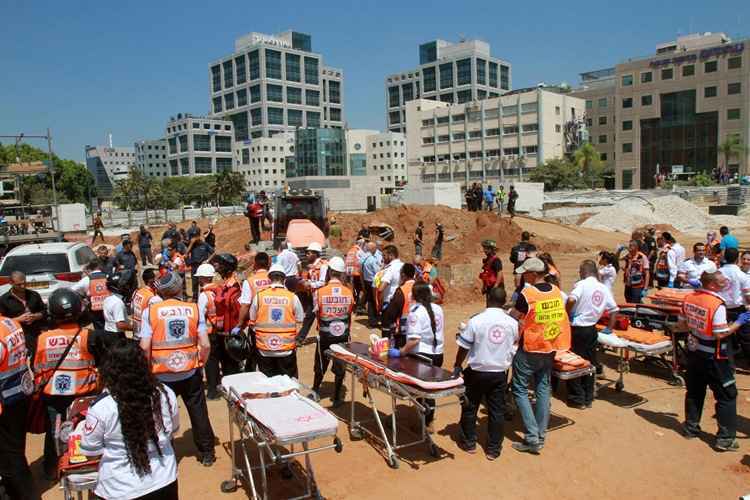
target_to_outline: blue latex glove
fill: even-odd
[[[672,280],[671,279],[668,283],[668,288],[674,288],[674,281]]]
[[[740,325],[745,325],[749,323],[750,323],[750,312],[742,312],[738,317],[735,322]]]
[[[601,330],[600,329],[600,333],[605,334],[611,334],[613,333],[611,329],[608,327],[606,327]]]
[[[615,253],[617,254],[618,253],[625,249],[627,247],[623,244],[621,244],[617,246],[616,251]]]
[[[401,354],[400,349],[396,348],[390,348],[388,352],[389,357],[397,358],[401,356]]]
[[[236,335],[241,333],[241,328],[238,326],[237,326],[233,328],[230,333],[232,335]]]
[[[695,288],[701,288],[702,284],[701,284],[700,280],[696,279],[690,279],[689,281],[688,279],[689,286],[690,285]]]
[[[643,289],[641,293],[641,297],[644,298],[647,296],[648,290],[647,288],[643,288]]]

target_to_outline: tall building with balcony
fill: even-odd
[[[478,40],[463,40],[457,43],[452,43],[442,40],[435,40],[419,45],[419,64],[416,68],[387,76],[385,80],[386,115],[387,130],[394,132],[406,132],[406,104],[415,99],[426,99],[451,104],[457,104],[497,97],[511,89],[511,65],[507,62],[491,56],[489,43]]]
[[[133,147],[114,147],[110,145],[91,146],[85,145],[85,153],[86,165],[88,169],[94,177],[98,193],[100,197],[107,198],[111,197],[117,181],[127,179],[130,168],[135,165],[135,152]]]
[[[233,123],[229,121],[180,113],[175,117],[171,117],[167,124],[165,134],[168,148],[169,176],[195,175],[206,175],[233,170],[234,154]]]
[[[312,51],[312,40],[310,35],[292,31],[271,35],[254,32],[236,39],[233,53],[209,64],[209,86],[211,117],[233,122],[235,141],[242,142],[292,131],[298,128],[342,128],[344,124],[343,70],[324,66],[322,55]]]
[[[167,153],[167,139],[156,139],[154,140],[145,140],[139,141],[134,144],[135,156],[135,167],[141,171],[146,177],[166,177],[170,174]]]

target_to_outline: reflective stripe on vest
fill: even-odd
[[[347,275],[354,276],[360,276],[361,272],[360,264],[358,257],[359,247],[355,245],[348,251],[345,257],[345,270]]]
[[[671,245],[665,245],[661,251],[659,252],[655,266],[655,272],[656,276],[663,279],[669,277],[668,253],[671,249]]]
[[[526,299],[528,306],[528,310],[523,320],[522,333],[525,352],[547,353],[557,351],[569,350],[571,346],[571,328],[560,290],[552,284],[552,289],[548,292],[543,292],[533,286],[525,287],[521,293]]]
[[[698,290],[686,296],[682,308],[683,314],[690,332],[688,344],[689,349],[713,354],[718,359],[725,359],[728,355],[728,338],[720,339],[715,336],[713,330],[713,322],[716,311],[725,303],[721,297],[704,290]]]
[[[309,268],[309,276],[311,281],[320,281],[321,269],[323,266],[327,266],[327,260],[320,258]]]
[[[257,296],[257,309],[255,329],[256,337],[256,346],[259,350],[268,351],[289,351],[295,349],[295,338],[297,333],[294,306],[295,295],[284,288],[278,287],[271,287],[259,292]]]
[[[213,334],[219,331],[223,331],[223,317],[218,317],[216,309],[216,305],[215,298],[216,292],[220,289],[220,285],[211,283],[206,285],[202,289],[202,293],[205,294],[207,299],[205,311],[205,316],[208,334]]]
[[[338,279],[331,279],[327,284],[319,289],[317,293],[318,318],[319,330],[322,336],[332,337],[344,339],[350,335],[351,316],[354,304],[354,297],[352,291],[341,283]]]
[[[149,320],[152,331],[151,348],[151,364],[153,373],[181,373],[200,367],[198,339],[199,312],[196,304],[188,303],[172,299],[149,306]]]
[[[637,288],[646,286],[645,279],[645,274],[646,270],[642,260],[646,258],[643,253],[637,252],[636,256],[632,257],[628,256],[627,265],[625,272],[625,282],[627,286],[635,287]]]
[[[132,308],[133,312],[132,316],[133,324],[133,330],[136,335],[140,332],[143,313],[148,305],[150,300],[156,295],[150,287],[144,287],[137,290],[132,297]]]
[[[416,280],[408,280],[398,288],[402,291],[404,298],[404,302],[399,320],[399,325],[398,330],[401,334],[406,335],[408,327],[408,316],[411,306],[415,304],[412,294],[412,290]]]
[[[80,328],[73,324],[69,324],[56,329],[45,331],[40,335],[34,364],[37,384],[49,378],[48,382],[44,389],[44,394],[54,396],[67,396],[84,395],[96,391],[98,378],[93,355],[88,349],[88,338],[90,330],[82,329],[74,344],[57,370],[52,373],[60,358]]]
[[[23,331],[20,325],[10,318],[2,317],[0,321],[0,343],[3,347],[4,357],[0,363],[0,378],[1,400],[6,404],[13,402],[21,393],[28,394],[34,389],[27,363],[27,353]]]
[[[103,301],[111,294],[107,287],[106,276],[103,272],[94,272],[89,277],[89,297],[92,311],[101,311],[103,308]]]

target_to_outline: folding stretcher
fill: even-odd
[[[552,375],[561,380],[570,380],[595,374],[595,367],[587,360],[571,352],[562,352],[556,353],[554,362]]]
[[[301,456],[305,457],[304,476],[297,478],[306,482],[304,494],[295,498],[321,498],[315,480],[310,454],[331,449],[341,452],[342,444],[337,435],[338,421],[332,414],[310,399],[301,394],[301,386],[295,379],[280,376],[268,378],[260,372],[250,372],[223,377],[220,391],[227,403],[229,417],[230,451],[232,462],[231,479],[223,482],[220,489],[224,492],[235,491],[240,481],[244,480],[252,493],[252,499],[268,499],[268,469],[274,465],[281,465],[294,472],[294,468],[289,468],[289,460]],[[325,438],[332,439],[332,444],[310,447],[312,441]],[[257,447],[258,465],[252,465],[251,457],[252,451],[250,444]],[[252,471],[260,471],[261,484],[260,495]],[[241,457],[236,452],[236,441],[240,443]],[[301,450],[295,451],[295,445],[301,445]],[[240,434],[235,438],[235,426]]]
[[[437,400],[452,397],[460,398],[465,391],[462,378],[453,378],[449,372],[431,364],[429,360],[414,356],[408,356],[383,360],[370,356],[368,345],[358,342],[343,344],[333,344],[326,355],[342,363],[351,374],[351,395],[349,426],[351,436],[356,439],[362,438],[365,433],[385,447],[388,463],[393,468],[398,468],[399,462],[395,451],[427,442],[431,456],[438,456],[438,450],[427,429],[425,418],[428,409],[423,399]],[[396,414],[397,401],[406,401],[416,409],[419,419],[419,435],[417,439],[405,442],[399,442]],[[363,384],[363,391],[372,410],[374,419],[366,421],[358,421],[355,414],[356,386],[357,378]],[[373,389],[389,396],[391,401],[390,428],[389,432],[385,429],[372,393]],[[374,420],[377,424],[378,432],[374,432],[363,425]],[[458,403],[451,403],[436,404],[436,408]]]
[[[83,500],[85,492],[92,493],[98,481],[98,469],[99,459],[80,456],[70,446],[70,436],[74,434],[79,423],[85,420],[86,413],[90,405],[96,400],[98,396],[90,396],[75,399],[68,409],[65,421],[58,419],[55,425],[55,443],[59,458],[58,465],[58,472],[64,500]]]
[[[598,338],[599,344],[615,352],[618,357],[617,367],[618,379],[613,382],[604,383],[599,387],[605,387],[613,384],[618,392],[624,390],[624,374],[630,371],[630,362],[635,359],[658,358],[667,366],[672,367],[672,362],[666,359],[666,355],[673,352],[673,341],[668,337],[656,332],[651,332],[633,327],[629,327],[627,331],[615,331],[611,334],[599,333]],[[683,383],[682,377],[672,370],[672,377]],[[643,337],[643,341],[631,340]]]

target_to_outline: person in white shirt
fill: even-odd
[[[667,254],[667,259],[669,270],[669,278],[668,285],[670,288],[674,287],[678,272],[680,266],[684,260],[685,256],[685,250],[683,246],[676,242],[675,238],[667,231],[661,233],[661,236],[664,241],[669,247]]]
[[[724,286],[718,293],[724,301],[727,313],[727,320],[731,322],[735,321],[740,314],[746,311],[750,304],[750,276],[741,270],[737,263],[739,256],[739,251],[735,248],[727,248],[724,252],[724,259],[726,263],[718,271],[726,278],[726,282]],[[744,327],[738,336],[742,339]]]
[[[432,303],[432,292],[430,286],[424,283],[416,283],[412,289],[412,296],[415,303],[411,307],[407,319],[406,344],[401,348],[391,348],[388,356],[397,357],[408,354],[416,354],[431,361],[432,366],[442,367],[444,347],[444,314],[442,309],[439,305]],[[425,421],[429,432],[433,432],[432,423],[434,417],[435,401],[431,399],[419,400],[426,406]]]
[[[566,300],[566,308],[571,319],[572,333],[571,351],[586,359],[596,366],[596,351],[598,335],[596,325],[606,311],[609,315],[609,327],[603,331],[610,334],[614,325],[618,307],[610,289],[597,279],[597,266],[593,260],[584,260],[579,268],[580,279]],[[568,381],[568,402],[569,406],[581,409],[591,407],[593,402],[595,377],[592,375]]]
[[[459,329],[457,337],[458,350],[453,371],[456,376],[461,373],[463,361],[467,359],[467,367],[462,370],[466,391],[463,401],[460,420],[461,436],[460,447],[469,453],[476,453],[477,434],[476,430],[477,418],[480,403],[484,400],[488,413],[488,425],[486,451],[486,456],[490,461],[498,458],[501,452],[503,436],[505,401],[509,369],[516,351],[519,338],[518,322],[507,314],[502,308],[505,304],[507,296],[504,288],[497,287],[490,290],[487,296],[487,309],[471,318],[465,326]]]
[[[743,272],[747,274],[750,274],[750,251],[744,251],[741,255],[740,263],[740,267]]]
[[[97,496],[103,498],[131,499],[140,498],[174,500],[178,499],[177,462],[172,442],[179,428],[179,409],[174,392],[151,376],[149,365],[137,341],[129,339],[122,339],[113,345],[109,353],[107,363],[98,368],[106,390],[88,409],[86,417],[75,431],[81,435],[81,452],[88,456],[101,456],[95,490]]]
[[[129,275],[130,271],[121,271],[107,277],[107,287],[111,294],[105,298],[102,304],[102,310],[104,321],[104,329],[107,334],[99,337],[97,348],[95,354],[98,366],[107,354],[112,344],[119,338],[125,338],[125,331],[132,331],[132,325],[127,312],[127,308],[123,299],[122,290],[128,287],[130,278]]]
[[[382,298],[381,303],[381,311],[385,310],[392,297],[396,290],[400,285],[400,278],[401,268],[403,264],[399,257],[399,253],[398,248],[394,245],[390,245],[384,248],[383,255],[385,264],[379,288],[379,292]]]
[[[610,252],[602,251],[599,255],[599,261],[598,276],[600,281],[612,292],[617,277],[618,269],[618,264],[616,256]]]
[[[717,271],[716,264],[711,260],[706,257],[706,248],[704,243],[698,242],[693,245],[693,249],[694,255],[692,259],[686,259],[679,265],[677,277],[675,282],[676,286],[685,288],[689,287],[696,288],[701,288],[700,276],[705,272],[713,273]]]

